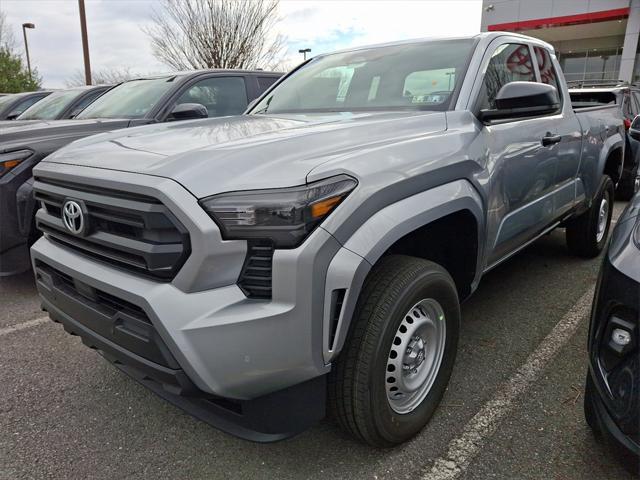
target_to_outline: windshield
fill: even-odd
[[[76,118],[81,119],[110,118],[122,118],[131,119],[144,117],[157,103],[160,99],[172,86],[177,76],[159,78],[135,80],[126,82],[114,88],[103,95],[81,112]]]
[[[455,39],[379,47],[328,55],[312,61],[294,73],[272,91],[255,106],[251,113],[323,112],[398,109],[447,110],[458,80],[462,78],[473,43],[472,39]]]
[[[57,119],[62,112],[85,90],[83,89],[69,90],[54,92],[24,111],[17,119],[20,120],[50,120]]]

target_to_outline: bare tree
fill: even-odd
[[[282,62],[285,40],[280,34],[273,34],[274,28],[279,21],[278,14],[279,0],[254,0],[250,1],[228,0],[163,0],[161,10],[153,10],[152,19],[153,25],[142,30],[150,37],[154,55],[162,62],[177,70],[212,68],[241,68],[246,69],[261,68],[270,69],[277,68]]]
[[[94,85],[99,85],[103,84],[108,85],[120,83],[133,78],[140,77],[140,75],[131,71],[130,67],[123,67],[119,68],[105,69],[107,68],[92,70],[92,81]],[[76,70],[70,77],[65,80],[65,85],[68,87],[85,86],[85,75],[83,70]]]
[[[15,38],[12,30],[8,25],[6,19],[6,14],[0,10],[0,49],[4,49],[8,51],[12,52],[16,49]]]

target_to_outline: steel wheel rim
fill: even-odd
[[[609,207],[608,194],[605,194],[602,199],[599,210],[598,219],[597,230],[597,234],[596,238],[598,243],[602,241],[605,235],[609,213]]]
[[[387,365],[385,375],[385,384],[388,402],[392,410],[399,414],[406,414],[411,412],[419,406],[431,390],[441,366],[444,353],[446,337],[446,325],[444,311],[439,303],[433,299],[423,299],[415,304],[405,315],[397,330],[387,357]]]

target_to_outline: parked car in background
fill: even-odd
[[[27,109],[14,120],[0,121],[0,129],[9,127],[12,128],[28,124],[32,124],[39,121],[52,120],[70,119],[76,116],[85,108],[96,99],[112,87],[109,85],[101,85],[97,86],[88,86],[56,91],[36,103]]]
[[[0,277],[29,269],[28,245],[37,237],[33,223],[35,206],[32,195],[31,173],[34,166],[50,153],[75,140],[106,131],[155,123],[223,116],[240,114],[246,109],[249,102],[259,96],[283,74],[263,71],[205,70],[154,76],[127,81],[113,88],[101,96],[71,120],[49,120],[33,124],[0,130]]]
[[[586,420],[594,432],[603,436],[615,446],[615,451],[624,452],[621,458],[633,473],[640,474],[640,255],[640,195],[636,195],[619,219],[612,234],[610,243],[601,268],[592,311],[588,342],[589,367],[587,377],[584,404]]]
[[[434,413],[446,389],[457,352],[461,301],[474,292],[484,274],[557,226],[564,226],[570,253],[593,258],[605,247],[612,213],[614,183],[618,180],[625,146],[623,121],[615,104],[575,112],[552,45],[527,36],[494,32],[456,39],[422,40],[360,48],[319,56],[297,68],[265,94],[245,115],[176,125],[155,125],[83,139],[52,154],[34,169],[36,199],[43,204],[35,219],[45,235],[31,249],[38,291],[49,316],[161,396],[228,432],[258,441],[274,441],[297,433],[324,416],[327,399],[340,424],[357,439],[382,448],[405,442],[423,428]]]
[[[575,108],[579,109],[605,105],[616,104],[619,109],[624,120],[625,127],[628,131],[632,122],[640,112],[640,87],[622,82],[600,81],[583,81],[579,82],[571,82],[570,94]],[[634,195],[635,187],[635,181],[638,175],[638,167],[640,163],[640,141],[628,135],[626,141],[625,158],[621,178],[616,190],[616,197],[627,201]]]
[[[26,110],[40,100],[52,93],[51,91],[37,91],[35,92],[29,92],[6,95],[0,98],[0,121],[5,120],[14,120]]]

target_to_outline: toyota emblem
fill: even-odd
[[[85,224],[85,220],[83,210],[81,206],[77,201],[69,200],[63,204],[62,219],[64,224],[67,229],[74,234],[79,235],[84,232]]]

